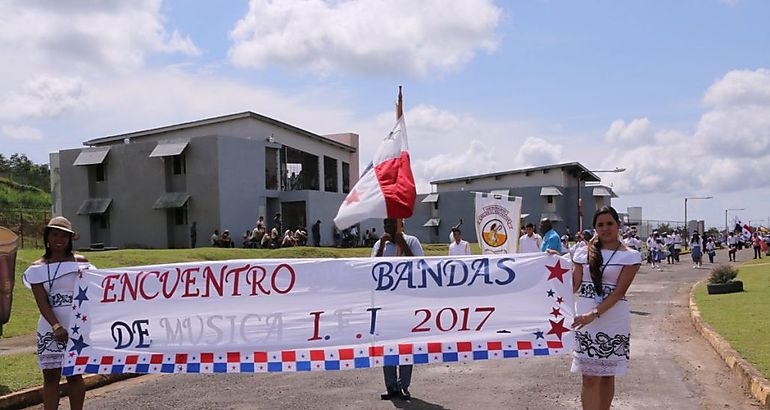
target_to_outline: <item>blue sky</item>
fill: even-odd
[[[770,175],[770,83],[770,3],[758,0],[624,1],[542,1],[440,0],[280,1],[261,0],[220,2],[147,0],[94,6],[90,1],[74,1],[65,6],[51,0],[15,1],[0,4],[0,14],[10,17],[0,30],[0,51],[12,61],[0,70],[0,153],[23,152],[38,162],[46,161],[48,152],[78,146],[86,139],[245,110],[256,111],[321,134],[350,131],[362,134],[362,161],[367,161],[380,137],[390,128],[396,87],[403,83],[415,175],[421,190],[429,190],[428,180],[578,159],[592,169],[624,167],[629,171],[606,178],[621,196],[615,203],[621,211],[627,206],[643,205],[645,218],[681,220],[684,196],[713,195],[714,200],[692,202],[690,214],[721,227],[725,208],[748,208],[740,215],[744,220],[767,218],[768,184],[746,175]]]

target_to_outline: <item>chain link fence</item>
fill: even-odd
[[[51,209],[27,209],[23,208],[7,209],[0,209],[0,225],[11,230],[19,236],[19,246],[22,248],[40,248],[44,247],[43,236],[44,229],[51,217]]]
[[[627,224],[629,226],[636,226],[637,234],[640,238],[647,238],[654,231],[660,231],[668,233],[673,232],[674,228],[683,231],[685,225],[683,221],[659,220],[642,220],[640,221],[634,221]]]

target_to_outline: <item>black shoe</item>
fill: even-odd
[[[409,400],[411,399],[411,395],[408,389],[406,387],[401,390],[401,397],[405,400]]]
[[[380,396],[381,400],[390,400],[401,397],[401,393],[397,390],[388,390],[386,393],[382,393]]]

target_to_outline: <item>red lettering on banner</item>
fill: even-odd
[[[118,299],[113,293],[112,297],[108,298],[108,293],[115,288],[115,283],[114,285],[113,280],[118,279],[120,275],[115,274],[111,275],[108,275],[103,278],[101,285],[103,289],[103,297],[101,301],[103,303],[107,303],[114,302]]]
[[[146,294],[144,288],[144,284],[146,279],[149,275],[154,274],[158,279],[160,272],[158,271],[150,271],[152,272],[140,273],[136,276],[141,276],[141,279],[139,281],[139,292],[143,299],[147,300],[151,300],[157,297],[160,293],[160,291],[155,292],[155,295],[150,296]]]
[[[183,271],[182,276],[184,279],[185,286],[184,287],[185,291],[181,298],[196,297],[200,295],[199,289],[195,288],[195,293],[192,293],[190,287],[196,285],[196,278],[192,276],[192,272],[199,272],[199,268],[195,266],[194,268],[190,268]]]
[[[160,296],[167,300],[175,297],[188,298],[205,298],[217,296],[242,296],[243,285],[251,289],[248,296],[253,296],[290,293],[296,284],[296,273],[292,266],[286,263],[275,266],[270,273],[265,267],[247,264],[234,267],[223,265],[216,273],[211,266],[177,267],[166,270],[106,275],[102,280],[101,286],[103,290],[101,302],[106,303],[142,300],[152,300]],[[147,281],[150,276],[154,276],[154,280]],[[155,291],[149,289],[160,288]]]

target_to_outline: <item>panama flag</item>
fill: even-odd
[[[409,158],[406,128],[403,116],[400,116],[395,126],[379,147],[372,161],[367,167],[356,184],[342,203],[334,220],[336,226],[340,229],[345,229],[368,218],[407,218],[412,216],[414,209],[416,197],[416,189]]]

